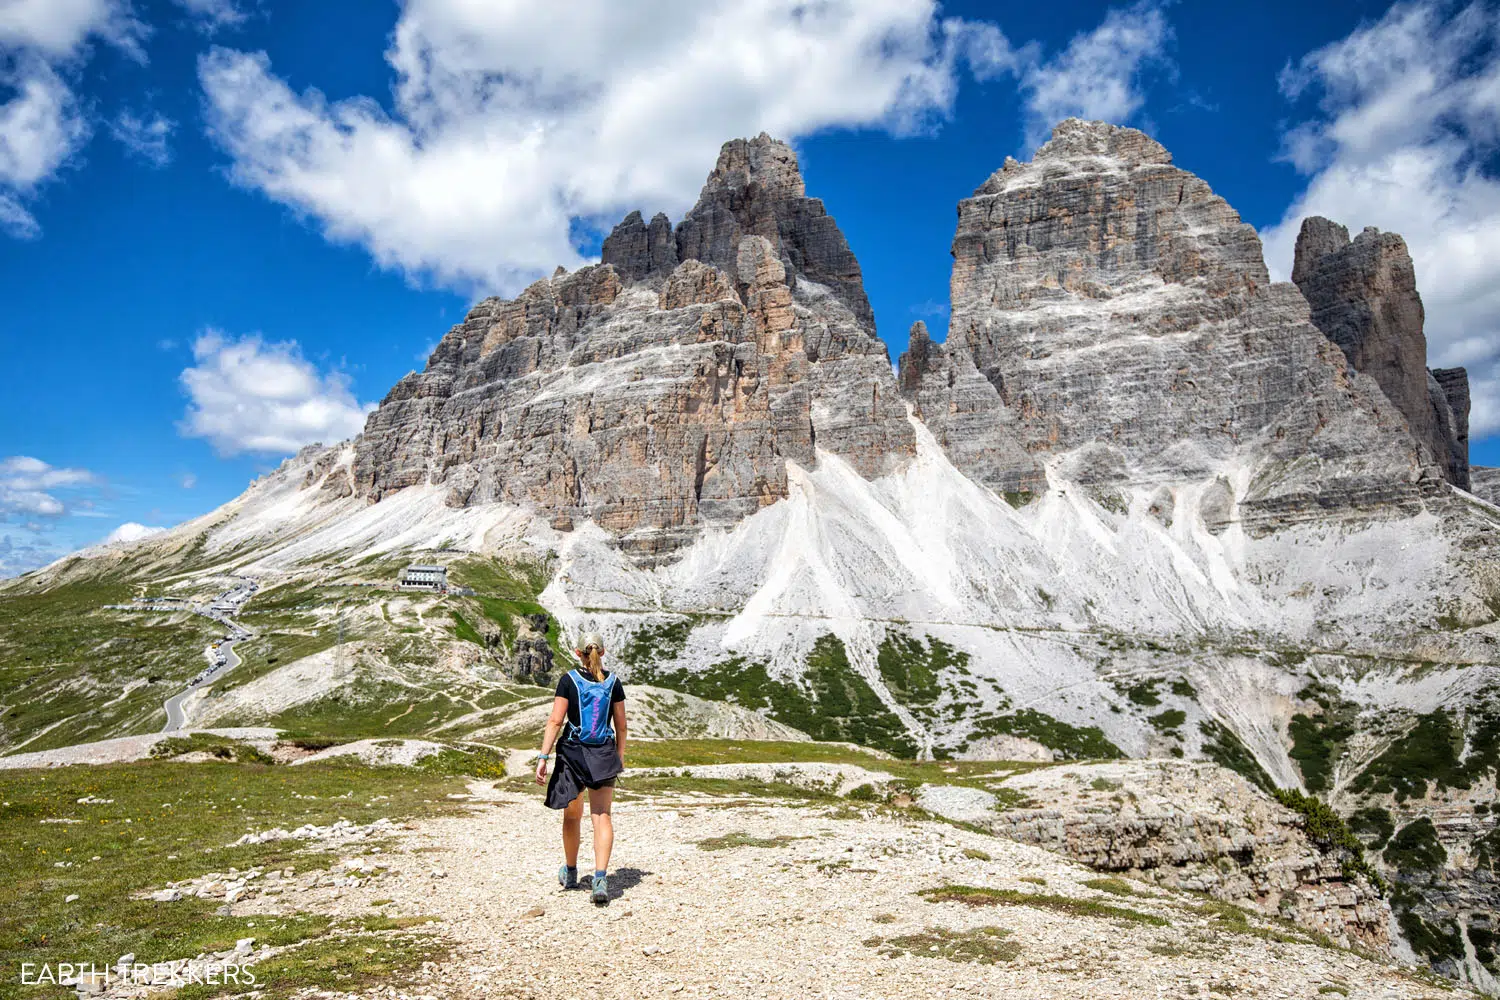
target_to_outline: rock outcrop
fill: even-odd
[[[1293,285],[1270,283],[1257,234],[1198,177],[1172,166],[1169,152],[1140,131],[1069,119],[1029,164],[1011,159],[960,205],[951,283],[952,313],[947,342],[940,348],[917,336],[903,361],[902,388],[961,469],[997,490],[1025,489],[1041,464],[1114,504],[1124,503],[1115,490],[1216,480],[1226,492],[1211,519],[1220,526],[1238,520],[1255,532],[1332,512],[1415,506],[1441,484],[1419,483],[1422,470],[1402,417],[1373,385],[1349,371],[1342,355],[1310,322],[1306,302]]]
[[[1212,764],[1158,760],[1111,762],[1029,771],[1007,779],[1004,785],[1020,803],[985,818],[984,825],[1000,835],[1053,850],[1101,871],[1124,872],[1163,886],[1200,892],[1320,931],[1338,943],[1386,954],[1390,946],[1390,907],[1367,879],[1346,874],[1339,859],[1315,846],[1304,833],[1304,819],[1266,796],[1238,775]]]
[[[549,616],[542,613],[519,616],[515,619],[518,627],[506,673],[513,680],[547,686],[552,682],[554,659],[552,650],[547,641],[547,631],[551,624]]]
[[[1293,280],[1308,300],[1314,324],[1340,348],[1356,370],[1370,375],[1406,418],[1415,439],[1427,448],[1450,482],[1468,488],[1468,382],[1464,368],[1428,371],[1423,306],[1417,287],[1414,266],[1403,238],[1368,227],[1351,241],[1346,227],[1319,216],[1304,220],[1297,242]]]
[[[1479,466],[1472,466],[1471,471],[1471,480],[1470,489],[1473,494],[1491,503],[1500,505],[1500,468]]]
[[[819,201],[807,198],[794,154],[784,144],[764,136],[727,143],[697,205],[668,237],[664,215],[647,224],[634,212],[606,240],[602,264],[537,282],[514,300],[485,299],[440,341],[425,370],[402,379],[368,420],[354,467],[355,485],[371,501],[417,483],[443,484],[454,506],[506,500],[542,511],[560,531],[592,519],[644,563],[666,558],[707,524],[731,524],[788,494],[786,462],[812,468],[821,449],[838,455],[867,477],[898,470],[914,452],[914,436],[882,342],[876,339],[860,272],[846,241]]]

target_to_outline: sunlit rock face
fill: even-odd
[[[1424,325],[1425,313],[1418,291],[1414,265],[1402,237],[1368,227],[1351,241],[1346,227],[1320,217],[1304,219],[1297,243],[1293,279],[1310,303],[1314,324],[1338,346],[1356,369],[1371,376],[1408,421],[1413,436],[1453,485],[1469,488],[1468,447],[1469,385],[1464,368],[1428,370]]]
[[[708,524],[731,524],[787,495],[787,462],[815,468],[819,449],[838,455],[867,477],[899,470],[914,454],[914,437],[882,342],[877,339],[858,264],[834,221],[816,199],[807,199],[795,156],[786,145],[763,135],[726,144],[698,202],[673,232],[660,214],[648,225],[634,212],[605,241],[602,264],[539,281],[513,300],[486,299],[442,339],[424,371],[403,378],[371,417],[357,450],[356,485],[371,500],[420,482],[446,485],[455,506],[506,500],[532,506],[562,529],[593,520],[645,563],[668,557]]]
[[[1011,159],[960,205],[951,283],[952,309],[948,340],[939,351],[922,343],[901,381],[960,467],[998,490],[1024,489],[1044,464],[1069,480],[1100,488],[1223,478],[1224,486],[1209,519],[1233,518],[1260,532],[1310,517],[1396,506],[1414,511],[1435,470],[1424,468],[1401,414],[1373,383],[1351,370],[1340,350],[1312,324],[1306,301],[1295,286],[1270,282],[1258,236],[1203,180],[1172,165],[1169,152],[1138,130],[1070,119],[1028,164]],[[970,416],[984,407],[997,415],[987,428]],[[990,435],[989,447],[975,447],[979,434]]]

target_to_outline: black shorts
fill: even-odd
[[[556,744],[556,764],[547,788],[545,803],[551,809],[564,809],[586,789],[597,789],[615,786],[616,779],[622,769],[615,741],[611,739],[602,744],[594,745],[565,740]]]

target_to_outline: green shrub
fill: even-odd
[[[1363,845],[1335,811],[1323,801],[1294,789],[1276,789],[1272,794],[1281,804],[1303,816],[1305,833],[1315,845],[1326,851],[1338,854],[1342,871],[1346,878],[1362,874],[1378,892],[1385,892],[1385,882],[1364,856]]]
[[[1447,853],[1439,841],[1435,827],[1430,818],[1422,817],[1405,826],[1392,838],[1383,855],[1386,862],[1401,873],[1440,871],[1447,861]]]
[[[1200,722],[1199,727],[1204,738],[1203,753],[1212,761],[1239,774],[1268,793],[1273,793],[1277,790],[1274,782],[1249,749],[1234,732],[1215,720],[1205,719]]]
[[[1361,809],[1351,814],[1348,821],[1350,828],[1359,836],[1369,849],[1378,851],[1384,847],[1394,831],[1393,819],[1388,811],[1381,807],[1375,806]]]
[[[1178,709],[1169,709],[1150,717],[1149,720],[1153,727],[1162,732],[1172,732],[1181,726],[1186,720],[1186,713]]]

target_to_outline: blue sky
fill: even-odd
[[[766,129],[794,142],[810,189],[839,221],[861,261],[880,332],[896,356],[916,318],[943,333],[954,207],[1010,155],[1025,158],[1058,118],[1081,113],[1147,129],[1263,232],[1273,271],[1284,277],[1302,213],[1403,232],[1412,247],[1428,312],[1430,364],[1468,364],[1475,381],[1476,463],[1500,464],[1500,181],[1495,180],[1500,121],[1500,9],[1496,3],[1374,2],[936,4],[928,0],[724,0],[474,4],[451,0],[301,3],[262,0],[0,0],[0,342],[9,388],[0,401],[0,575],[22,571],[129,525],[167,526],[217,507],[303,442],[350,436],[364,414],[484,292],[511,294],[554,266],[585,263],[610,225],[633,207],[678,217],[693,201],[721,140]]]

